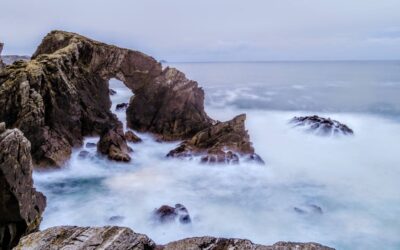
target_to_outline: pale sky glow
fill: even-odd
[[[3,54],[32,54],[44,35],[54,29],[66,30],[82,34],[101,41],[143,51],[157,58],[172,61],[245,61],[280,60],[335,60],[400,59],[400,0],[251,0],[247,1],[229,0],[116,0],[112,1],[94,0],[0,0],[0,40],[6,44]]]

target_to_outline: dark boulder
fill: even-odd
[[[105,131],[101,136],[97,146],[98,151],[103,154],[108,156],[109,159],[117,161],[129,162],[131,159],[129,153],[133,150],[128,147],[125,139],[123,131],[122,125],[120,122],[118,125],[110,129]]]
[[[116,109],[117,111],[124,110],[128,107],[128,103],[121,103],[116,105]]]
[[[296,127],[300,127],[304,128],[307,132],[312,132],[318,135],[328,136],[329,135],[352,135],[354,131],[346,125],[339,122],[335,120],[331,120],[330,118],[325,118],[314,115],[315,116],[294,117],[290,122]]]
[[[240,158],[247,160],[263,163],[262,159],[257,155],[255,154],[254,149],[251,144],[249,136],[245,127],[245,123],[246,115],[242,114],[227,122],[219,122],[199,132],[190,139],[185,141],[175,149],[169,152],[167,156],[180,158],[187,157],[200,156],[203,163],[238,163]]]
[[[167,206],[169,205],[164,205],[154,211],[154,216],[155,220],[161,223],[165,223],[172,222],[176,221],[178,219],[180,223],[185,224],[191,223],[191,219],[188,211],[184,205],[180,204],[176,204],[175,207]]]
[[[33,187],[32,170],[33,170],[32,161],[30,153],[30,142],[24,136],[22,132],[17,129],[6,130],[4,123],[0,123],[0,249],[9,249],[17,244],[19,240],[22,236],[38,230],[46,204],[46,197],[41,193],[36,191]]]

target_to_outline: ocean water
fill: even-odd
[[[34,173],[35,185],[49,198],[41,228],[62,225],[96,226],[111,225],[128,226],[137,232],[144,233],[160,244],[186,237],[210,235],[214,236],[245,238],[261,244],[272,244],[277,241],[314,241],[340,249],[400,249],[400,62],[269,62],[263,63],[178,63],[169,65],[184,71],[189,78],[199,81],[206,94],[206,109],[211,117],[221,120],[227,120],[242,112],[247,114],[246,125],[256,151],[267,163],[263,166],[245,163],[238,165],[202,165],[197,161],[166,159],[165,155],[180,142],[159,143],[149,134],[138,133],[144,141],[139,144],[129,144],[134,150],[131,163],[127,164],[112,162],[96,154],[96,148],[76,148],[71,159],[62,170]],[[294,116],[315,114],[339,120],[354,130],[355,136],[320,137],[292,127],[288,122]],[[185,205],[189,211],[193,223],[185,225],[176,222],[160,225],[153,220],[152,211],[164,204],[173,205],[177,203]],[[133,94],[117,80],[110,80],[110,86],[118,92],[112,98],[114,112],[116,103],[126,102]],[[90,157],[82,160],[77,154],[84,149],[90,151]],[[125,121],[125,112],[116,112],[120,120]],[[98,138],[87,138],[86,142],[97,142]],[[119,216],[117,220],[111,220],[113,216]]]

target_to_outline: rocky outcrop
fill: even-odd
[[[295,117],[290,121],[296,127],[303,127],[306,131],[315,133],[315,134],[324,136],[333,135],[352,135],[354,131],[346,125],[339,122],[335,120],[331,120],[330,118],[325,118],[314,115],[314,116]]]
[[[315,243],[306,243],[284,242],[278,242],[271,246],[268,246],[255,244],[248,240],[240,239],[228,239],[224,238],[204,237],[196,237],[194,238],[190,238],[169,243],[161,248],[159,249],[168,250],[184,250],[188,249],[195,250],[200,250],[204,249],[211,250],[239,250],[243,249],[250,250],[332,250],[334,249]]]
[[[117,117],[110,112],[110,104],[108,80],[112,78],[119,79],[136,94],[131,100],[127,111],[128,125],[136,130],[154,133],[164,140],[186,139],[210,125],[211,120],[204,111],[204,92],[195,82],[187,79],[184,74],[175,69],[169,68],[162,70],[161,64],[151,57],[139,52],[101,43],[73,33],[54,30],[45,37],[29,62],[18,61],[4,69],[0,74],[0,121],[5,121],[8,127],[15,127],[23,131],[32,144],[32,156],[36,165],[43,166],[51,165],[60,166],[71,156],[71,147],[83,145],[83,136],[100,134],[104,131],[114,127],[117,123]]]
[[[245,128],[245,123],[246,115],[242,114],[227,122],[219,122],[199,132],[190,139],[183,142],[175,149],[169,152],[167,156],[172,157],[184,158],[189,157],[200,156],[203,163],[238,163],[241,157],[245,160],[256,161],[262,163],[262,159],[257,155],[255,154],[254,149],[251,144],[249,136]]]
[[[125,138],[127,142],[136,143],[138,143],[142,141],[143,140],[139,137],[133,132],[129,130],[129,132],[128,130],[125,134]]]
[[[54,249],[65,249],[84,250],[88,249],[121,250],[204,250],[240,250],[244,249],[253,250],[332,250],[334,249],[315,243],[303,243],[279,242],[271,246],[267,246],[255,244],[248,240],[207,237],[199,237],[180,240],[163,245],[157,245],[145,235],[134,233],[131,229],[119,227],[102,227],[98,228],[76,227],[53,227],[40,232],[31,234],[23,238],[15,250],[31,250]]]
[[[167,206],[169,205],[164,205],[154,211],[154,218],[157,222],[164,223],[173,222],[177,220],[181,223],[183,224],[187,224],[191,222],[191,219],[188,211],[184,205],[180,204],[176,204],[175,207]]]
[[[99,152],[108,156],[109,159],[117,161],[129,162],[131,159],[128,153],[132,150],[128,146],[126,142],[123,130],[122,124],[120,123],[114,127],[104,132],[101,136],[97,146]]]
[[[46,200],[42,193],[38,192],[33,188],[32,171],[33,168],[30,153],[30,142],[24,136],[22,132],[17,129],[6,130],[4,123],[0,123],[0,249],[4,250],[9,249],[17,244],[21,236],[37,230],[41,221],[41,216],[46,205]]]
[[[124,250],[142,250],[155,249],[155,243],[145,235],[135,233],[130,228],[112,227],[81,227],[64,226],[51,228],[44,231],[31,234],[23,238],[19,244],[14,250],[29,250],[56,249],[91,250],[97,249],[110,250],[115,250],[119,249]]]
[[[146,87],[134,90],[135,95],[131,100],[127,112],[127,118],[128,126],[136,130],[145,132],[148,131],[155,133],[163,140],[176,140],[189,138],[201,130],[210,126],[213,120],[208,117],[204,110],[204,92],[195,81],[188,80],[183,73],[173,68],[166,68],[161,74],[152,81],[148,82]]]
[[[1,55],[3,48],[4,44],[0,42],[0,69],[1,69],[5,66],[2,60]]]

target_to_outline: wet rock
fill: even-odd
[[[84,136],[99,135],[115,127],[119,121],[111,111],[110,91],[108,82],[112,77],[121,80],[135,95],[131,98],[127,111],[127,122],[129,127],[138,131],[154,133],[160,140],[187,140],[200,131],[211,127],[214,122],[204,111],[204,92],[195,81],[188,80],[182,72],[168,67],[163,70],[161,64],[151,57],[139,52],[101,43],[74,33],[59,31],[51,31],[42,41],[30,61],[17,61],[0,72],[0,120],[5,121],[7,126],[20,129],[32,143],[32,156],[37,166],[61,166],[70,156],[73,148],[82,146]],[[243,153],[229,149],[234,153]]]
[[[340,135],[338,134],[347,135],[352,135],[354,131],[346,125],[339,122],[335,120],[331,120],[330,118],[325,118],[314,115],[315,116],[294,117],[290,122],[296,127],[302,127],[307,131],[312,132],[316,134],[325,136],[330,135]]]
[[[38,230],[46,204],[46,197],[41,193],[36,191],[33,187],[32,170],[33,170],[32,161],[30,153],[30,142],[24,136],[22,132],[17,129],[6,130],[4,123],[0,123],[0,248],[5,250],[10,249],[17,244],[21,236]]]
[[[83,150],[79,152],[78,157],[83,159],[88,157],[90,153],[88,151],[84,150]]]
[[[152,240],[145,235],[136,233],[128,228],[107,226],[105,227],[83,227],[61,226],[47,229],[43,231],[31,234],[23,238],[15,250],[31,250],[54,249],[62,249],[85,250],[90,249],[119,250],[127,249],[136,250],[146,250],[155,249],[156,245]]]
[[[210,126],[213,120],[204,112],[204,92],[195,81],[188,80],[184,74],[176,69],[167,67],[161,74],[151,81],[147,83],[146,87],[134,91],[135,95],[131,100],[127,112],[127,118],[128,126],[133,129],[142,132],[151,132],[157,134],[162,140],[179,140],[189,138],[198,132]]]
[[[249,136],[245,127],[246,114],[242,114],[227,122],[219,122],[199,132],[190,139],[185,141],[175,149],[169,152],[167,156],[181,158],[197,156],[201,156],[201,162],[206,163],[238,163],[240,156],[247,160],[263,163],[262,159],[257,155],[255,154],[254,149],[251,144]]]
[[[116,105],[116,109],[117,111],[124,110],[128,107],[128,103],[121,103]]]
[[[191,223],[191,219],[188,211],[184,205],[180,204],[176,204],[175,207],[167,206],[169,205],[164,205],[154,211],[154,216],[157,221],[161,223],[165,223],[172,222],[178,219],[180,223],[185,224]]]
[[[125,137],[126,141],[134,143],[137,143],[142,141],[143,140],[134,133],[134,132],[129,130],[129,132],[128,130],[125,134]]]
[[[89,142],[87,143],[86,144],[86,148],[95,148],[97,145],[98,144]]]
[[[117,93],[115,90],[111,89],[109,89],[109,95],[113,96],[114,95]]]
[[[127,146],[123,131],[122,124],[123,123],[119,123],[116,127],[108,130],[102,134],[98,143],[97,146],[98,151],[103,154],[108,156],[109,159],[117,161],[129,162],[131,159],[129,153],[133,150]]]
[[[121,222],[126,218],[122,216],[111,216],[108,220],[108,222],[113,223],[117,223]]]

